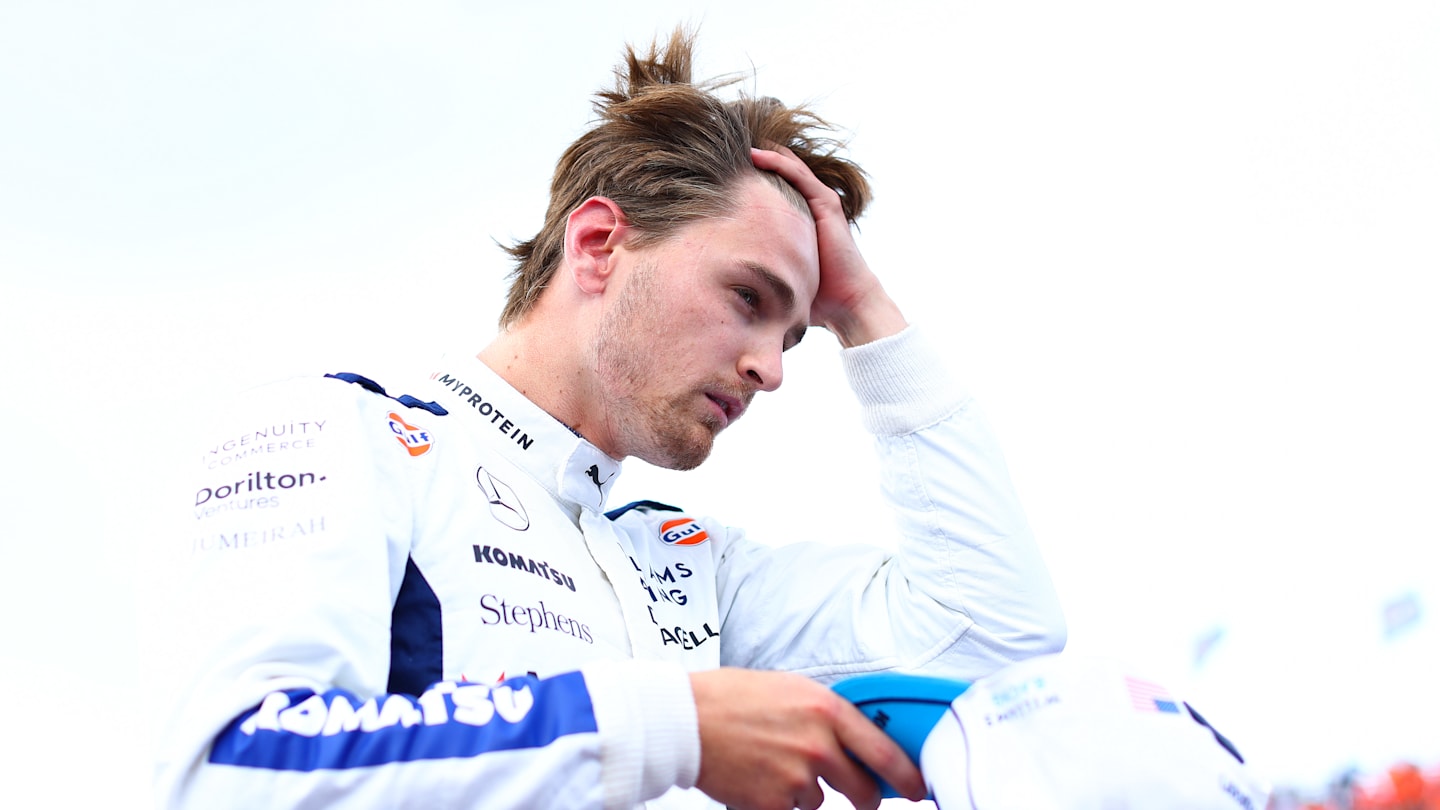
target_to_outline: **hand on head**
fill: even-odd
[[[773,150],[751,149],[751,156],[756,168],[778,174],[805,198],[816,223],[820,265],[819,290],[811,308],[810,322],[834,333],[844,346],[855,346],[897,333],[907,326],[905,318],[869,267],[856,244],[839,194],[820,180],[798,156],[784,146],[776,146]]]

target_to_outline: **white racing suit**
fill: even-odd
[[[1056,598],[990,434],[913,329],[843,353],[845,367],[877,443],[885,491],[902,527],[897,552],[800,542],[773,548],[719,522],[649,501],[613,509],[605,501],[621,466],[525,398],[472,356],[448,360],[399,400],[360,377],[296,379],[254,390],[200,449],[181,570],[173,577],[174,714],[162,732],[156,790],[164,807],[604,808],[702,806],[709,801],[695,790],[700,746],[687,672],[725,666],[789,670],[822,680],[892,668],[972,680],[1008,662],[1063,647],[1064,629]]]

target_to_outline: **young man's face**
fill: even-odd
[[[609,301],[593,345],[593,362],[602,398],[592,424],[603,434],[590,437],[615,457],[636,456],[660,467],[690,470],[708,457],[715,435],[739,417],[756,392],[775,390],[782,383],[781,352],[800,341],[820,279],[815,224],[766,182],[758,177],[741,183],[732,215],[693,222],[662,242],[638,249],[621,248],[617,276],[619,287]]]

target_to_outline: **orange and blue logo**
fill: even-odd
[[[396,434],[397,439],[412,457],[423,455],[431,449],[432,440],[427,431],[422,428],[406,423],[396,412],[389,412],[389,426],[392,432]]]
[[[688,546],[698,545],[708,540],[708,534],[693,518],[685,517],[667,521],[660,526],[660,538],[665,544]]]

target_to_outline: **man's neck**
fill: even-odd
[[[477,355],[478,359],[528,399],[575,432],[579,433],[575,426],[582,424],[591,395],[586,387],[581,365],[573,355],[573,336],[563,340],[534,327],[518,326],[504,330]]]

